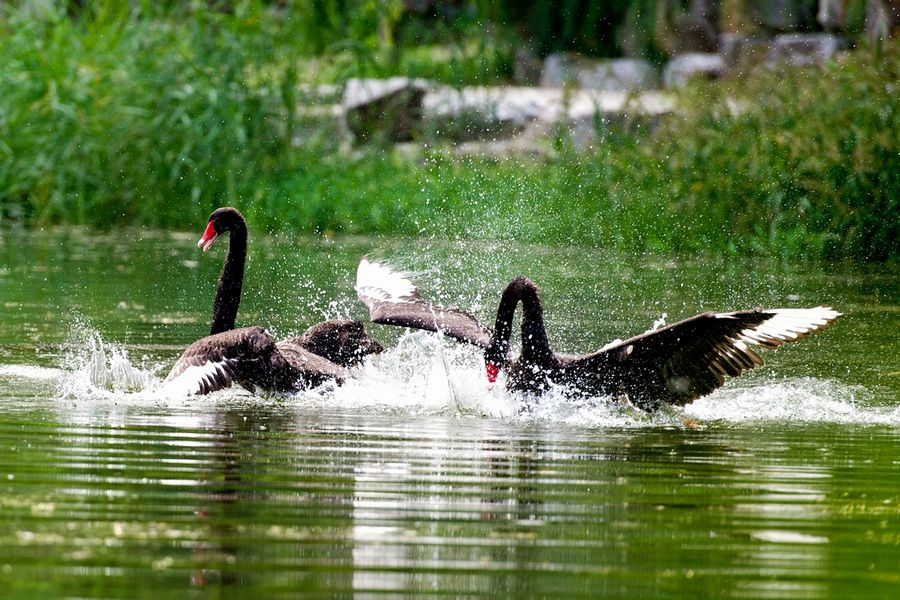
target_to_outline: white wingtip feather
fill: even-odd
[[[170,376],[164,380],[161,390],[165,395],[180,396],[203,394],[204,388],[208,389],[214,387],[218,380],[226,380],[230,386],[230,378],[227,367],[231,361],[225,361],[221,362],[207,361],[202,365],[190,365],[175,377]]]
[[[381,301],[392,302],[404,302],[413,298],[417,292],[415,285],[410,280],[407,274],[393,270],[388,264],[377,261],[369,261],[367,257],[363,257],[358,265],[355,289],[361,298],[367,297]]]
[[[765,312],[774,313],[774,316],[762,323],[752,328],[747,329],[742,332],[742,339],[747,342],[765,345],[773,343],[779,345],[784,342],[793,341],[806,336],[829,325],[842,314],[829,307],[820,306],[815,308],[805,309],[772,309]]]

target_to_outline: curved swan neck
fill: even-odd
[[[229,248],[218,283],[214,303],[210,335],[234,329],[242,289],[247,247],[247,230],[245,222],[241,220],[231,227],[230,232]]]
[[[517,277],[505,288],[499,305],[493,334],[486,353],[486,360],[504,368],[508,362],[509,346],[515,310],[519,302],[522,302],[523,313],[522,322],[522,357],[536,358],[551,354],[544,324],[542,306],[539,299],[537,286],[527,278]]]

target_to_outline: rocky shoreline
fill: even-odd
[[[839,60],[853,47],[852,37],[843,35],[847,26],[842,2],[821,0],[816,17],[824,32],[797,32],[802,25],[789,3],[769,2],[754,5],[753,22],[743,29],[753,33],[717,33],[702,1],[691,4],[700,7],[684,15],[683,22],[668,24],[673,28],[668,61],[662,66],[641,58],[593,59],[570,53],[553,53],[540,60],[525,49],[518,50],[514,63],[514,86],[456,88],[424,80],[399,77],[384,79],[351,79],[342,86],[305,86],[301,91],[306,101],[300,108],[301,116],[329,121],[347,149],[374,141],[393,145],[413,155],[424,144],[445,148],[454,154],[500,157],[510,154],[548,155],[554,151],[549,141],[564,131],[576,149],[590,148],[592,141],[610,127],[629,132],[651,131],[664,119],[677,113],[675,90],[690,82],[740,76],[753,70],[824,66]],[[900,8],[884,0],[869,0],[866,24],[869,38],[891,36]],[[735,112],[748,101],[733,101],[728,108]]]

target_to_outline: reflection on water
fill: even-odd
[[[779,465],[760,468],[747,475],[754,479],[754,502],[735,506],[737,518],[752,523],[751,539],[762,542],[758,547],[738,557],[738,564],[758,569],[761,576],[758,580],[742,582],[735,592],[736,597],[769,598],[789,596],[793,598],[818,598],[825,597],[829,572],[836,567],[830,563],[829,540],[827,536],[810,533],[804,530],[822,531],[816,524],[833,520],[833,515],[829,514],[827,480],[831,478],[830,474],[819,466],[797,465]],[[786,572],[801,573],[805,581],[785,581],[778,576]]]
[[[184,346],[204,332],[218,263],[194,250],[191,239],[161,235],[133,242],[36,234],[2,246],[0,353],[0,587],[5,597],[295,596],[304,593],[327,596],[472,595],[650,598],[893,598],[900,583],[900,494],[896,485],[898,428],[898,277],[890,272],[869,273],[813,266],[708,263],[605,256],[599,251],[531,248],[499,266],[487,248],[419,244],[393,248],[402,267],[443,264],[418,278],[440,300],[489,314],[501,282],[518,273],[534,275],[543,285],[551,331],[561,348],[581,351],[646,328],[665,311],[674,319],[704,310],[783,304],[796,295],[806,304],[832,303],[849,314],[830,331],[767,357],[769,365],[686,408],[647,415],[598,398],[574,401],[554,394],[528,403],[484,382],[478,353],[429,335],[376,330],[394,349],[367,362],[348,385],[287,397],[258,398],[236,389],[204,398],[162,397],[158,381]],[[364,239],[341,244],[259,239],[251,253],[243,323],[264,323],[283,338],[324,317],[363,316],[349,289],[355,260],[374,246]]]
[[[849,432],[829,427],[703,430],[667,428],[580,430],[465,417],[366,415],[275,406],[228,409],[140,409],[128,406],[95,415],[86,407],[72,410],[69,423],[0,424],[0,442],[7,451],[0,461],[0,473],[9,474],[0,489],[4,517],[0,531],[0,564],[10,566],[4,577],[25,595],[92,590],[99,578],[111,596],[131,588],[131,573],[148,573],[156,590],[239,587],[270,591],[482,593],[496,591],[530,595],[602,594],[625,597],[670,597],[693,594],[721,597],[844,597],[862,583],[876,598],[896,586],[896,556],[882,534],[897,535],[899,495],[889,473],[897,468],[895,432],[876,427]],[[864,445],[870,458],[850,466],[846,459]]]

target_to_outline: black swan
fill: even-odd
[[[841,314],[829,308],[752,310],[724,313],[708,312],[610,345],[590,354],[575,356],[558,355],[550,348],[537,286],[525,277],[515,278],[503,291],[493,332],[479,323],[475,317],[461,310],[443,308],[426,302],[405,274],[394,271],[389,265],[364,259],[359,264],[356,288],[360,298],[369,308],[372,322],[440,332],[444,335],[483,348],[488,380],[494,382],[500,370],[508,371],[507,386],[511,390],[539,393],[555,383],[576,394],[613,396],[645,409],[656,409],[663,404],[684,405],[724,385],[725,375],[734,376],[763,363],[762,359],[749,345],[776,348],[787,342],[798,340],[828,325]],[[510,342],[514,313],[519,302],[523,305],[521,355],[515,360],[510,359]]]
[[[240,302],[247,248],[247,227],[243,216],[235,208],[223,207],[213,212],[198,246],[206,252],[222,234],[230,233],[229,248],[216,290],[210,335],[195,342],[186,349],[164,381],[164,385],[191,394],[205,394],[228,387],[236,383],[252,391],[291,392],[316,386],[330,380],[341,383],[346,376],[346,368],[358,364],[366,355],[383,351],[382,345],[368,336],[361,322],[346,320],[326,321],[313,326],[302,335],[276,343],[270,334],[260,327],[234,328]]]

